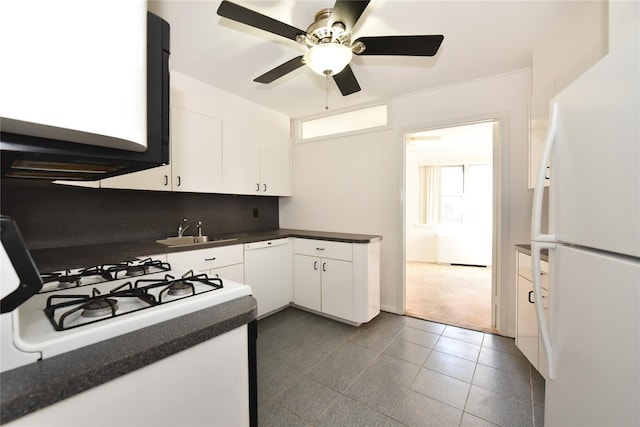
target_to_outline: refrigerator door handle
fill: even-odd
[[[539,333],[542,339],[548,366],[548,375],[551,380],[555,379],[555,366],[553,358],[553,347],[550,336],[550,330],[544,316],[544,312],[541,282],[542,273],[540,268],[541,264],[541,253],[542,249],[555,249],[557,244],[548,242],[537,242],[533,241],[531,249],[532,259],[533,289],[535,300],[536,315],[538,323]]]
[[[533,241],[544,242],[556,242],[556,236],[551,234],[543,234],[541,231],[542,213],[544,186],[547,168],[550,160],[553,144],[555,140],[558,118],[557,105],[554,101],[551,106],[549,121],[549,127],[545,139],[545,146],[541,162],[539,168],[537,180],[534,192],[532,215],[532,224],[531,237]]]

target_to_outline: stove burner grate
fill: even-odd
[[[107,319],[141,310],[158,304],[154,296],[146,293],[143,289],[137,289],[133,288],[102,295],[97,289],[93,288],[91,295],[53,295],[48,297],[46,306],[44,309],[45,314],[52,324],[55,330],[60,331],[66,330]],[[133,299],[141,301],[143,303],[141,307],[130,311],[126,311],[122,313],[118,312],[118,299]],[[79,313],[79,317],[90,320],[73,325],[69,325],[67,320],[73,318],[75,313]],[[62,312],[58,320],[56,320],[56,314]],[[53,302],[57,300],[61,302]]]
[[[79,295],[52,295],[48,297],[44,312],[56,331],[62,331],[127,314],[162,304],[168,303],[223,288],[223,281],[217,277],[210,277],[206,274],[195,274],[190,271],[177,279],[167,273],[164,278],[157,279],[137,279],[134,284],[128,281],[111,290],[108,294],[101,294],[97,288],[92,288],[91,294]],[[83,319],[79,323],[76,319]],[[154,294],[149,292],[155,290]],[[123,304],[126,308],[121,308]]]

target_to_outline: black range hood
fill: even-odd
[[[1,177],[6,178],[34,178],[38,179],[92,181],[155,167],[169,163],[169,37],[170,29],[168,23],[154,14],[147,12],[147,149],[144,153],[72,142],[84,136],[80,133],[70,130],[61,130],[60,134],[75,134],[73,139],[61,137],[54,139],[4,131],[22,123],[17,121],[0,118],[0,149]]]

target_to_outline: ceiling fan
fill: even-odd
[[[305,31],[226,0],[223,0],[217,11],[218,15],[295,41],[304,45],[308,48],[307,52],[284,63],[256,78],[255,82],[268,84],[306,64],[318,74],[333,78],[344,97],[361,90],[356,78],[349,65],[353,54],[362,55],[427,56],[435,56],[444,38],[444,35],[410,35],[361,37],[352,42],[352,30],[369,3],[369,0],[337,0],[332,8],[323,9],[316,13],[314,21]]]

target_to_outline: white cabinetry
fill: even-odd
[[[290,196],[290,149],[288,140],[279,141],[269,136],[224,121],[223,128],[223,138],[222,154],[223,162],[222,173],[223,191],[227,193],[253,195],[267,195]]]
[[[169,165],[102,180],[101,187],[108,188],[120,188],[150,190],[214,193],[222,191],[222,145],[221,122],[216,118],[174,106],[171,109],[171,157]]]
[[[251,286],[253,296],[257,301],[258,317],[265,316],[285,307],[292,301],[293,287],[292,246],[292,239],[285,238],[244,244],[244,255],[245,283]]]
[[[516,345],[539,372],[546,374],[547,370],[543,344],[539,335],[535,304],[536,303],[533,291],[533,286],[531,256],[525,253],[517,251],[517,305],[516,312],[517,316],[516,331]],[[542,301],[547,322],[549,322],[548,299],[549,292],[548,287],[548,264],[545,260],[541,262],[542,280]]]
[[[368,322],[379,313],[379,267],[380,249],[379,242],[361,244],[296,238],[294,242],[294,301],[296,305],[306,308],[357,324]]]
[[[217,274],[223,279],[227,278],[235,282],[244,283],[244,268],[243,264],[244,260],[242,244],[226,246],[171,253],[167,253],[167,260],[172,266],[184,269],[192,269],[196,272],[204,272],[208,274]]]

